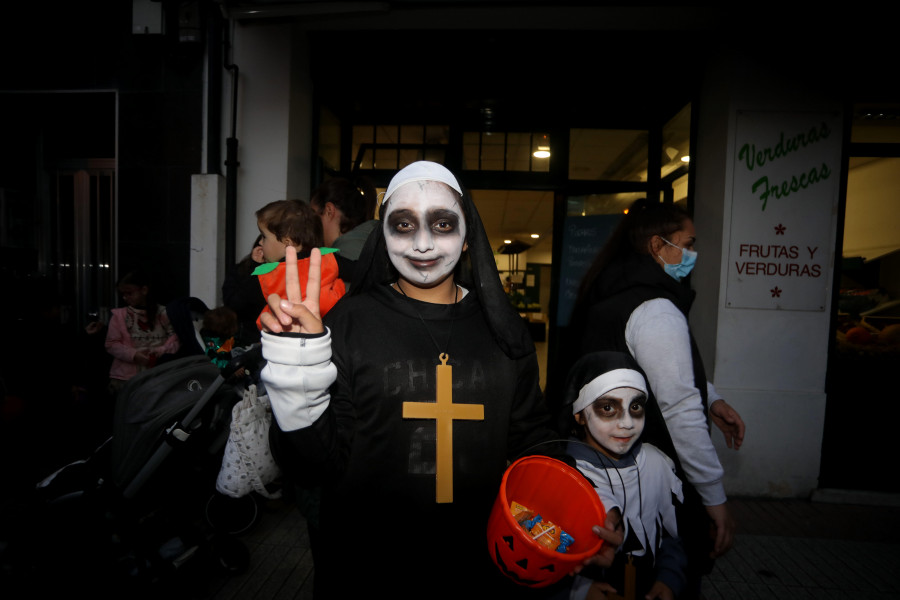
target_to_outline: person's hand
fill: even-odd
[[[260,323],[264,331],[271,333],[300,333],[317,334],[324,331],[324,326],[321,320],[319,302],[321,274],[321,253],[317,247],[312,250],[310,256],[308,279],[305,299],[302,297],[299,280],[296,249],[292,246],[287,246],[285,260],[285,281],[287,298],[282,298],[277,294],[272,294],[266,299],[271,312],[265,312],[260,315]]]
[[[604,526],[596,525],[592,527],[592,532],[604,541],[598,553],[584,561],[583,564],[576,566],[572,573],[579,573],[585,566],[594,565],[604,568],[607,568],[612,565],[617,548],[624,542],[624,527],[622,523],[621,515],[618,510],[608,511]],[[615,592],[614,588],[610,587],[607,591]]]
[[[718,398],[710,407],[709,412],[713,422],[723,432],[727,446],[738,451],[743,442],[745,431],[745,425],[738,412],[723,400]]]
[[[674,600],[674,595],[671,589],[665,584],[657,580],[645,596],[645,600]]]
[[[87,324],[85,328],[85,332],[89,335],[93,335],[103,330],[104,324],[100,321],[94,321]]]
[[[258,245],[252,249],[250,254],[253,261],[257,263],[261,264],[265,262],[262,246]]]
[[[727,506],[727,502],[723,504],[705,507],[709,516],[713,521],[715,528],[715,536],[714,547],[710,556],[714,559],[725,554],[733,546],[736,525]]]
[[[135,364],[142,366],[148,366],[150,362],[151,358],[150,353],[146,350],[140,350],[135,352],[133,360]]]

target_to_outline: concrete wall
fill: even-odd
[[[268,202],[289,198],[308,199],[310,183],[309,157],[312,150],[311,86],[308,73],[309,69],[301,37],[295,36],[290,25],[252,23],[248,25],[235,24],[234,37],[234,62],[240,69],[238,100],[237,138],[239,143],[238,160],[236,257],[240,259],[248,253],[258,233],[254,212]],[[230,125],[222,130],[228,133]]]
[[[312,121],[312,89],[304,35],[295,34],[290,24],[261,24],[252,22],[248,25],[235,23],[231,62],[238,67],[236,129],[232,132],[232,78],[226,74],[223,80],[222,139],[223,158],[222,173],[226,172],[225,161],[226,138],[234,136],[238,143],[235,258],[240,260],[249,253],[258,234],[255,212],[269,202],[289,198],[308,200],[311,185]],[[210,219],[200,220],[203,233],[192,232],[191,295],[200,297],[211,306],[221,304],[221,286],[224,279],[224,246],[225,226],[224,211],[216,223],[219,239],[215,244],[210,238]],[[195,177],[192,200],[195,215],[204,215],[211,202],[222,202],[209,194],[209,185],[218,185],[218,193],[224,194],[225,181],[214,181],[207,175]],[[204,253],[197,253],[202,245]],[[214,282],[209,276],[215,272]]]
[[[222,285],[225,273],[224,255],[225,231],[225,178],[214,174],[198,174],[191,177],[190,281],[190,295],[200,299],[209,307],[221,306],[222,302]]]

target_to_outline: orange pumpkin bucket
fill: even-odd
[[[605,523],[606,512],[596,492],[579,472],[561,461],[544,456],[526,456],[512,463],[505,472],[488,522],[487,533],[488,548],[492,559],[502,573],[520,585],[538,588],[550,585],[560,580],[586,559],[599,551],[603,541],[592,532],[592,526]],[[551,550],[535,540],[533,536],[521,526],[510,509],[513,502],[526,506],[539,514],[546,521],[551,521],[574,539],[565,552]]]

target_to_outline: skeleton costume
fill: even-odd
[[[483,596],[497,593],[511,598],[529,591],[507,580],[492,563],[486,547],[486,523],[507,462],[527,453],[552,453],[553,446],[541,443],[555,439],[543,401],[534,347],[525,326],[503,293],[495,262],[475,206],[465,192],[458,199],[465,217],[468,249],[455,269],[456,303],[434,304],[411,299],[392,286],[399,278],[388,256],[384,226],[372,232],[360,257],[352,290],[325,317],[326,332],[318,336],[263,334],[263,353],[268,362],[262,374],[273,408],[272,449],[283,470],[303,485],[322,487],[318,529],[314,532],[315,592],[316,598],[385,593],[394,598]],[[436,418],[415,413],[441,403],[440,367],[450,365],[450,399],[445,400],[453,410],[469,410],[468,416],[453,416],[451,472],[441,467],[441,439],[448,441]],[[400,171],[391,182],[385,198],[406,183],[438,180],[460,193],[461,189],[450,171],[435,163],[419,162]],[[440,498],[440,480],[452,481],[452,499]]]
[[[676,475],[673,461],[653,445],[638,440],[627,453],[616,460],[579,441],[570,442],[568,451],[576,460],[576,466],[592,483],[607,511],[617,508],[623,514],[625,540],[618,550],[614,564],[607,570],[586,570],[574,579],[571,600],[585,598],[593,579],[602,580],[614,586],[621,596],[629,589],[628,579],[634,572],[635,598],[643,598],[655,581],[663,582],[678,596],[685,584],[686,555],[678,537],[674,499],[681,503],[683,499],[681,482]],[[569,374],[565,399],[571,415],[589,408],[597,398],[616,388],[634,388],[646,394],[646,384],[641,370],[629,355],[616,352],[595,352],[582,357],[573,367]]]

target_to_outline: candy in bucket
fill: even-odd
[[[577,470],[556,459],[544,456],[526,456],[515,461],[505,472],[488,522],[487,535],[488,549],[494,562],[502,573],[520,585],[531,587],[544,587],[558,581],[591,556],[598,552],[603,542],[592,530],[593,525],[602,525],[605,521],[606,513],[594,489]],[[534,524],[540,526],[540,522],[534,522],[528,532],[513,514],[515,503],[543,519],[551,519],[558,538],[563,531],[572,539],[562,552],[547,547],[536,534],[552,535],[548,527],[532,533]]]

